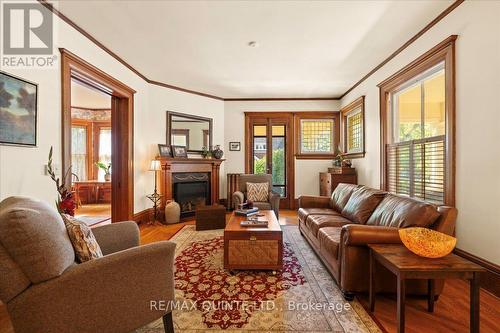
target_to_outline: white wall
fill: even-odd
[[[224,143],[224,102],[219,100],[213,99],[191,94],[181,93],[175,90],[167,89],[157,86],[151,85],[149,88],[150,103],[148,112],[143,117],[135,119],[136,125],[146,129],[140,136],[135,137],[136,154],[140,154],[144,156],[155,156],[158,152],[157,143],[164,143],[166,140],[166,111],[172,111],[212,118],[213,120],[213,144],[215,145]],[[141,164],[136,164],[135,169],[135,181],[136,187],[147,187],[151,192],[153,184],[153,179],[147,176],[149,166],[147,158],[143,158]],[[220,183],[221,189],[223,184],[225,163],[221,164],[221,178]],[[147,205],[149,200],[146,198],[139,198],[142,202],[142,206]],[[140,203],[136,202],[136,206],[140,206]]]
[[[54,15],[55,38],[54,49],[65,48],[112,76],[136,90],[134,101],[134,212],[138,212],[152,205],[145,196],[153,191],[154,182],[153,173],[147,171],[149,160],[157,154],[156,143],[165,143],[166,110],[198,114],[213,117],[216,130],[215,142],[223,142],[224,119],[223,114],[223,102],[216,100],[148,84],[71,27]],[[0,200],[12,195],[23,195],[35,197],[50,203],[54,201],[57,195],[55,186],[49,177],[44,175],[44,166],[47,162],[50,146],[54,146],[54,162],[60,166],[61,162],[61,90],[60,67],[52,69],[35,69],[19,70],[5,69],[5,71],[38,84],[38,144],[36,148],[29,148],[9,146],[0,146]]]
[[[244,145],[245,133],[245,119],[244,112],[300,111],[338,111],[340,102],[333,100],[310,100],[306,101],[226,101],[224,106],[225,122],[225,142],[224,147],[226,160],[226,173],[237,173],[245,171],[245,149]],[[295,160],[295,197],[302,195],[319,195],[319,172],[324,171],[332,164],[331,160]],[[241,142],[241,151],[229,151],[229,142]],[[227,189],[223,187],[223,198]]]
[[[457,224],[458,247],[473,254],[500,265],[500,248],[497,243],[500,233],[500,211],[498,207],[500,199],[500,110],[498,104],[500,89],[500,2],[486,1],[466,1],[410,46],[341,100],[342,106],[346,105],[361,95],[366,95],[366,158],[354,160],[354,166],[358,169],[359,182],[378,188],[380,184],[380,146],[379,91],[376,85],[452,34],[459,35],[456,44],[456,147],[457,151],[456,168],[456,203],[459,213]]]

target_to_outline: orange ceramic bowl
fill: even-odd
[[[448,255],[454,248],[456,244],[456,238],[430,229],[418,227],[409,228],[399,229],[399,235],[404,245],[412,252],[420,256],[430,258],[439,258]]]

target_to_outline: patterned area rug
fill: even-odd
[[[380,332],[380,329],[357,301],[346,302],[337,286],[327,271],[299,232],[297,226],[283,226],[284,238],[284,270],[276,273],[260,271],[239,271],[233,274],[223,269],[223,230],[205,231],[195,231],[194,226],[186,226],[171,239],[177,243],[176,256],[176,294],[177,308],[174,312],[175,331],[187,333],[228,331],[232,333],[245,332]],[[158,333],[163,332],[162,320],[158,320],[139,330],[140,333]]]

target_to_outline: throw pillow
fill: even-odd
[[[246,183],[247,189],[247,199],[252,201],[255,202],[267,202],[269,197],[269,184],[267,183]]]
[[[73,246],[78,261],[81,263],[94,259],[98,258],[103,257],[103,255],[99,245],[97,242],[93,233],[89,226],[88,226],[83,222],[71,216],[66,214],[61,214],[66,227],[68,234]]]

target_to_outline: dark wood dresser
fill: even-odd
[[[332,168],[328,168],[328,172],[322,172],[319,174],[320,186],[320,196],[330,196],[339,183],[344,183],[357,184],[357,176],[355,168],[339,167],[334,167]]]

